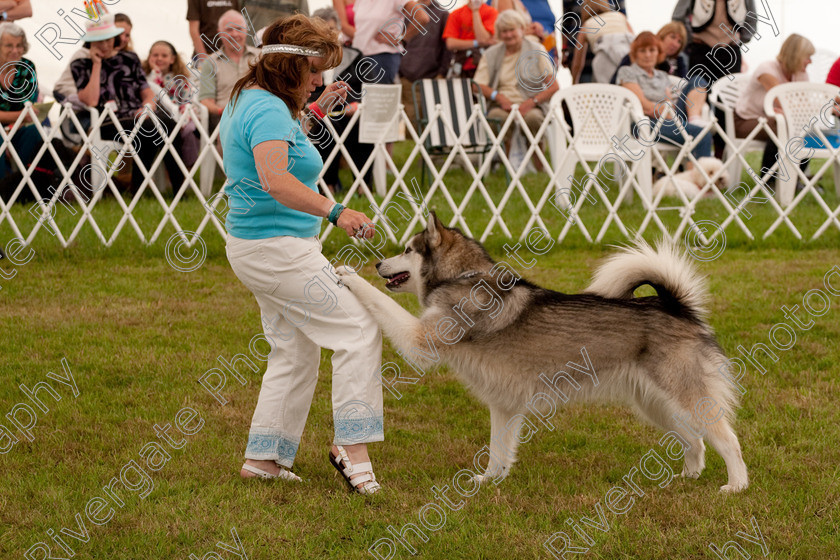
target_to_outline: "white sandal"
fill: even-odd
[[[272,479],[280,479],[288,481],[302,482],[301,478],[293,473],[291,471],[281,467],[279,474],[273,474],[253,466],[246,463],[242,465],[242,469],[257,475],[251,478]]]
[[[336,446],[340,455],[333,455],[332,451],[329,452],[330,461],[343,477],[347,483],[351,490],[363,495],[369,495],[377,492],[381,489],[380,484],[376,481],[371,462],[360,463],[353,466],[346,451],[342,446]],[[364,473],[356,477],[351,480],[351,476],[358,473]]]

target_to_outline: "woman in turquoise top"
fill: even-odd
[[[368,216],[335,203],[319,194],[316,182],[324,164],[299,121],[307,98],[321,82],[321,71],[339,64],[342,51],[336,37],[322,21],[297,15],[276,21],[265,31],[261,56],[235,87],[220,122],[225,171],[228,178],[227,255],[235,274],[253,293],[260,308],[265,339],[271,347],[257,405],[252,420],[241,476],[301,480],[291,470],[300,442],[316,384],[321,347],[333,350],[332,397],[335,433],[330,459],[354,491],[367,495],[378,490],[365,444],[383,440],[382,395],[380,370],[382,339],[377,324],[346,287],[342,286],[324,255],[317,237],[324,217],[353,236],[371,238],[375,232]],[[342,81],[328,87],[323,96],[346,95]]]

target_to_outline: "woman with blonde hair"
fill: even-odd
[[[687,41],[687,35],[684,25],[679,22],[671,21],[663,26],[656,34],[662,45],[664,59],[657,64],[656,68],[665,72],[670,75],[684,78],[688,74],[689,66],[688,56],[684,51]],[[628,53],[621,61],[610,83],[616,83],[618,69],[633,64]],[[695,82],[702,80],[703,83],[697,83],[697,87],[708,87],[706,81],[698,78]]]
[[[276,20],[264,32],[261,55],[234,87],[220,121],[228,199],[226,254],[235,274],[253,294],[259,306],[266,339],[271,347],[257,404],[252,419],[241,477],[301,481],[291,470],[297,453],[316,385],[322,346],[333,351],[332,395],[335,435],[329,458],[353,491],[369,495],[379,490],[367,452],[367,443],[383,440],[383,404],[380,369],[382,338],[376,322],[350,291],[341,285],[330,262],[322,254],[318,235],[324,218],[356,238],[371,238],[376,230],[367,215],[344,207],[319,194],[317,180],[324,164],[300,123],[308,97],[322,82],[321,71],[338,66],[343,52],[336,35],[322,19],[297,15]],[[346,99],[346,83],[339,81],[328,85],[320,99],[308,107],[318,115],[329,113],[331,103]]]
[[[764,111],[764,99],[767,92],[774,86],[785,83],[810,81],[806,69],[815,51],[813,44],[806,38],[797,34],[792,34],[784,42],[777,57],[773,60],[763,62],[756,67],[738,101],[734,113],[734,121],[737,137],[746,138],[758,124],[758,118],[767,117]],[[771,141],[767,132],[762,128],[754,139],[766,141],[762,164],[762,168],[770,169],[774,165],[779,148]],[[767,125],[776,133],[776,120],[767,118]]]

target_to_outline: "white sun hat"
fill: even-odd
[[[89,21],[86,26],[86,34],[80,39],[84,42],[89,43],[103,41],[120,35],[125,31],[115,25],[115,16],[112,14],[100,12],[98,19]]]

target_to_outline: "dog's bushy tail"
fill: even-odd
[[[651,285],[666,304],[671,303],[679,307],[678,312],[703,321],[708,313],[705,307],[708,296],[705,279],[697,271],[691,258],[681,250],[674,242],[664,239],[658,242],[655,249],[643,240],[623,249],[618,253],[607,260],[595,273],[591,284],[585,292],[608,298],[631,299],[636,288],[646,284]]]

